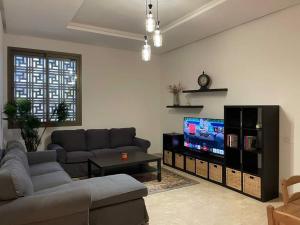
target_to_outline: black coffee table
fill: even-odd
[[[118,168],[122,168],[137,165],[141,165],[141,166],[146,163],[153,162],[157,162],[157,179],[160,183],[161,179],[161,157],[141,152],[130,152],[132,153],[128,153],[128,159],[126,160],[122,160],[121,157],[121,153],[111,153],[107,155],[99,157],[93,157],[88,159],[88,174],[89,178],[92,177],[92,166],[96,166],[100,171],[100,176],[104,176],[106,170]]]

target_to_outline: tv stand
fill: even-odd
[[[206,153],[200,153],[191,151],[186,149],[183,144],[183,134],[164,134],[163,141],[163,160],[164,164],[193,175],[202,178],[263,202],[271,200],[278,197],[279,193],[279,110],[279,106],[225,106],[224,111],[224,125],[224,147],[224,157],[219,157]],[[237,138],[235,144],[227,143],[227,135],[231,136],[233,135]],[[255,146],[250,140],[255,140]]]
[[[196,152],[183,148],[182,149],[172,150],[164,150],[163,153],[164,164],[165,164],[174,168],[199,177],[221,185],[223,184],[223,168],[225,164],[225,159],[222,157],[213,156],[207,153]]]

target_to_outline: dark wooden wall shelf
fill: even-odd
[[[183,93],[196,93],[211,92],[227,92],[228,90],[228,88],[220,88],[216,89],[205,89],[189,90],[183,90]]]
[[[177,106],[165,106],[168,108],[178,108],[181,109],[179,108],[185,109],[189,109],[187,108],[194,109],[199,108],[200,109],[204,107],[203,105],[181,105]]]

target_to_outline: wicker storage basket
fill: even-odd
[[[175,154],[175,167],[179,168],[180,169],[184,169],[184,156],[182,154],[176,153]]]
[[[261,178],[256,176],[251,175],[246,173],[244,173],[243,176],[243,192],[250,195],[260,199],[261,197]]]
[[[198,160],[197,158],[196,163],[196,174],[199,176],[206,178],[208,178],[208,163],[206,161]]]
[[[226,168],[226,184],[227,186],[238,190],[242,190],[241,176],[241,172],[240,171],[229,168]]]
[[[209,166],[209,179],[217,182],[222,183],[222,166],[217,164],[214,164],[210,163]]]
[[[170,151],[164,150],[164,163],[172,166],[172,152]]]
[[[186,171],[193,173],[195,173],[195,158],[190,157],[186,157]]]

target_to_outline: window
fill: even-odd
[[[32,112],[44,123],[50,126],[55,126],[56,118],[51,116],[58,104],[63,101],[68,105],[69,112],[69,116],[66,122],[59,125],[70,126],[81,125],[81,55],[74,54],[53,52],[37,50],[24,49],[8,47],[8,100],[12,101],[23,98],[31,100],[32,104]]]

